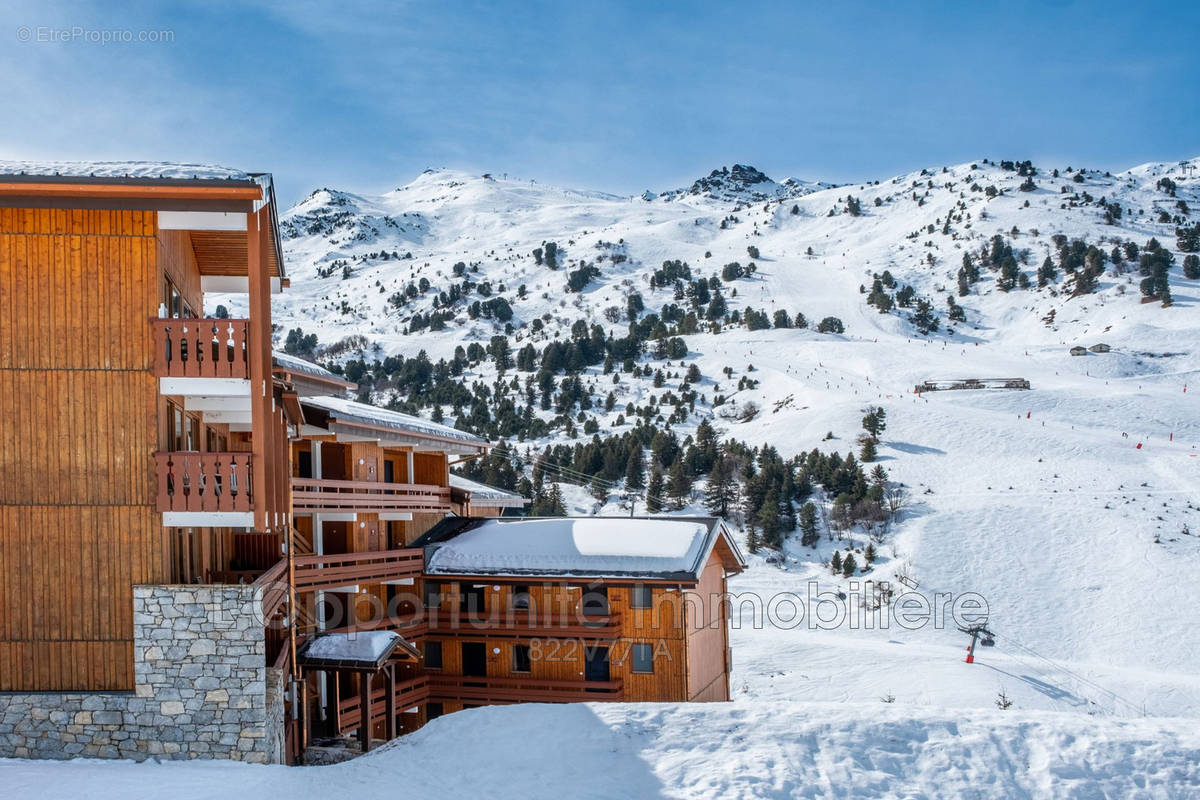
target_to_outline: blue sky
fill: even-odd
[[[1200,155],[1200,59],[1194,51],[1200,4],[1139,2],[867,3],[836,0],[767,3],[547,2],[230,3],[54,3],[15,0],[0,10],[1,157],[154,159],[213,162],[274,173],[285,203],[323,185],[366,191],[393,189],[431,165],[491,172],[625,194],[682,185],[721,164],[752,163],[773,176],[850,182],[985,157],[1026,159],[1109,169]],[[171,30],[174,40],[163,43],[38,42],[45,29],[64,30]]]

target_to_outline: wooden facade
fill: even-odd
[[[132,585],[212,579],[235,561],[237,546],[230,528],[190,527],[181,532],[164,526],[160,495],[162,452],[237,449],[227,424],[209,424],[202,414],[185,411],[186,401],[160,391],[159,318],[202,315],[204,275],[253,276],[249,259],[260,258],[259,289],[265,289],[268,269],[278,283],[282,277],[269,195],[257,181],[115,181],[0,178],[0,415],[0,555],[0,691],[105,691],[133,689]],[[202,232],[159,225],[163,211],[199,208],[241,215],[256,232]],[[269,409],[241,438],[278,451],[283,421]],[[264,312],[248,321],[251,345],[269,347],[269,300]],[[284,511],[278,486],[266,485],[250,512]],[[240,247],[241,261],[220,253],[197,254],[195,236]]]

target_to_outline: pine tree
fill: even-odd
[[[873,563],[877,557],[877,553],[873,543],[869,543],[865,549],[864,554],[866,562],[869,565]]]
[[[750,552],[755,554],[758,553],[761,548],[761,540],[753,524],[748,525],[747,536],[747,546]]]
[[[677,459],[670,469],[669,475],[668,490],[672,504],[675,510],[680,510],[686,505],[690,499],[692,484],[691,476],[687,472],[684,467],[683,459]]]
[[[733,462],[727,458],[718,458],[708,475],[707,480],[704,503],[706,508],[710,513],[723,517],[727,515],[731,506],[736,502],[737,485],[734,470]]]
[[[551,483],[547,498],[547,505],[544,516],[566,516],[566,511],[562,494],[561,489],[558,483]]]
[[[627,489],[641,489],[645,487],[645,461],[642,447],[638,442],[631,450],[625,469],[625,485]]]
[[[835,574],[842,572],[843,567],[841,557],[839,552],[835,551],[831,560],[831,571]]]
[[[841,565],[843,577],[849,578],[854,575],[857,568],[857,564],[854,557],[853,553],[848,552]]]
[[[1189,254],[1183,258],[1183,273],[1186,278],[1192,280],[1200,279],[1200,256],[1193,254]]]
[[[817,543],[819,539],[818,517],[815,505],[811,502],[807,502],[802,507],[800,513],[801,545],[808,547],[814,547]]]
[[[663,508],[664,480],[662,472],[656,465],[651,472],[646,492],[646,505],[648,513],[652,514],[661,512]]]
[[[860,461],[865,462],[872,462],[876,460],[877,456],[877,441],[874,437],[868,436],[862,437],[860,456]]]
[[[764,543],[773,548],[779,548],[782,544],[782,535],[780,520],[778,495],[773,489],[767,496],[756,516],[758,522],[762,529]]]

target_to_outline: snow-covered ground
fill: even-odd
[[[518,706],[474,709],[450,715],[363,758],[334,766],[302,768],[249,766],[222,762],[168,762],[159,764],[97,761],[49,762],[0,761],[0,781],[8,798],[169,798],[173,800],[265,796],[302,800],[336,797],[477,798],[668,798],[734,800],[741,798],[1124,798],[1186,798],[1200,795],[1200,731],[1191,719],[1080,720],[1072,714],[983,710],[966,713],[871,703],[740,702],[730,704]]]

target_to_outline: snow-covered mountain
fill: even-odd
[[[274,304],[280,328],[318,335],[315,357],[339,363],[427,353],[433,363],[478,344],[457,383],[511,393],[516,409],[546,422],[546,432],[518,449],[590,440],[584,419],[603,435],[630,430],[636,413],[654,405],[653,423],[687,437],[707,418],[724,438],[774,446],[785,458],[819,448],[854,453],[865,409],[881,405],[889,415],[878,462],[913,495],[861,580],[905,580],[923,594],[977,592],[986,599],[997,639],[974,666],[961,663],[966,638],[951,627],[914,630],[817,630],[749,619],[734,635],[736,698],[768,700],[854,700],[990,708],[1001,690],[1021,708],[1124,715],[1200,715],[1191,585],[1200,566],[1199,280],[1184,276],[1186,233],[1200,217],[1200,158],[1111,173],[1072,166],[987,161],[941,166],[863,184],[775,183],[753,167],[722,168],[686,188],[625,198],[498,176],[434,170],[383,196],[319,189],[281,217],[292,286]],[[481,354],[502,336],[512,352],[578,339],[578,322],[619,339],[628,332],[630,315],[658,314],[662,336],[685,344],[638,357],[634,374],[621,363],[581,367],[581,391],[597,401],[562,411],[531,402],[534,372],[510,367],[501,386],[493,358]],[[853,532],[808,549],[790,537],[775,565],[759,557],[731,586],[764,599],[816,586],[845,594],[855,587],[825,566],[835,550],[864,552],[867,537]],[[1143,300],[1140,260],[1153,238],[1173,259],[1164,274],[1173,304]],[[1032,389],[914,393],[925,380],[1023,377]],[[380,403],[406,399],[402,378],[389,374],[370,399]],[[580,512],[617,512],[579,488],[566,497]],[[446,401],[435,412],[465,425],[468,406]],[[1069,348],[1099,344],[1111,352],[1071,356]],[[828,317],[840,321],[844,333],[815,330]],[[237,312],[238,297],[212,299]]]

